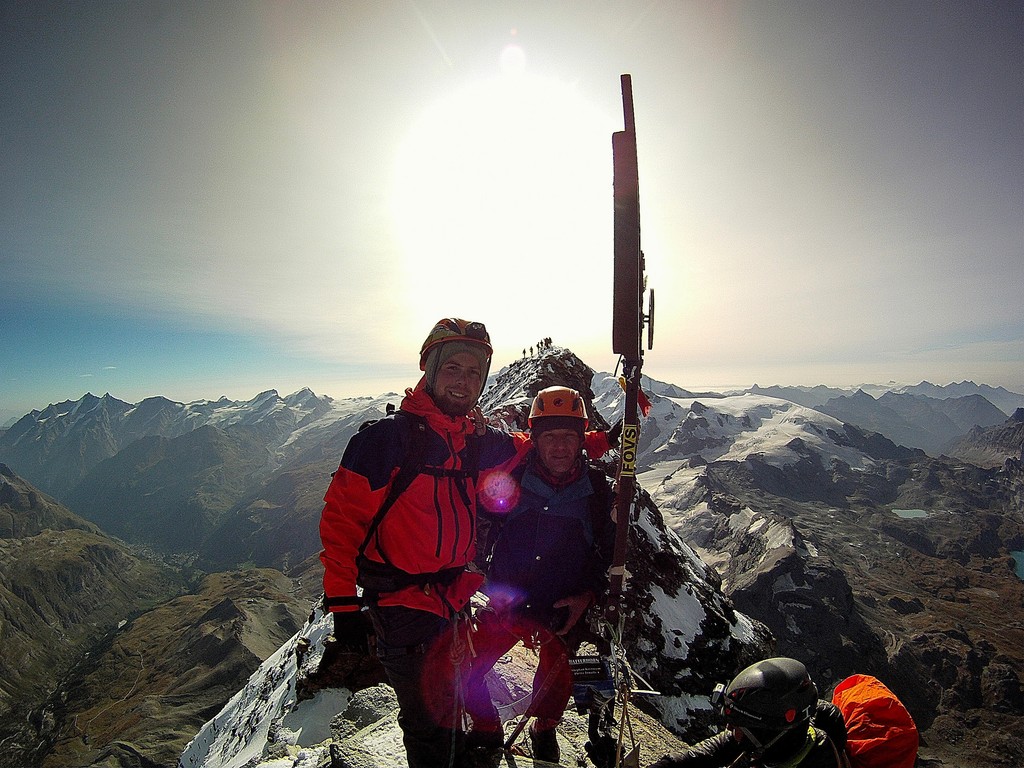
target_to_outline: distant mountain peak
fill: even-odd
[[[603,428],[609,426],[594,407],[594,393],[591,387],[595,372],[569,349],[554,345],[538,351],[533,355],[522,357],[503,367],[495,376],[493,381],[480,398],[480,407],[491,419],[492,423],[499,423],[510,429],[526,429],[528,412],[533,398],[541,389],[556,385],[568,386],[580,392],[590,416],[592,428]]]

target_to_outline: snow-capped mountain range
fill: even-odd
[[[283,397],[274,390],[263,391],[248,401],[208,400],[182,403],[155,396],[132,405],[106,393],[101,398],[91,394],[29,412],[0,433],[0,457],[35,484],[58,495],[74,486],[95,464],[144,436],[175,438],[207,425],[223,429],[247,428],[259,433],[269,448],[268,467],[277,468],[307,459],[306,451],[323,446],[326,436],[344,432],[341,447],[360,422],[383,414],[386,404],[401,401],[400,393],[336,400],[305,388]],[[942,436],[949,441],[967,434],[974,426],[995,426],[1024,404],[1024,395],[968,382],[939,387],[926,382],[914,386],[866,387],[850,390],[816,387],[754,387],[745,391],[693,394],[673,385],[644,378],[644,390],[659,397],[659,407],[642,434],[641,460],[665,461],[685,443],[685,451],[691,451],[703,428],[708,444],[697,451],[707,460],[725,458],[724,445],[736,455],[748,451],[777,449],[799,433],[812,437],[835,427],[836,419],[822,419],[831,409],[815,407],[849,398],[859,398],[862,419],[842,419],[883,434],[908,447],[924,447],[897,437],[906,432],[907,414],[894,414],[889,401],[881,400],[887,393],[912,397],[917,404],[988,396],[989,409],[972,421],[963,417]],[[619,418],[622,392],[614,375],[600,372],[594,376],[595,408],[606,420]],[[713,411],[716,424],[685,424],[694,400]],[[502,393],[492,393],[492,399],[502,400]],[[659,456],[648,455],[656,446]]]

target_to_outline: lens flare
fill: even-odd
[[[495,471],[482,477],[478,491],[480,503],[490,512],[496,514],[506,514],[514,508],[519,500],[520,490],[518,482],[507,472]]]

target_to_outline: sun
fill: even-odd
[[[611,118],[586,100],[572,84],[527,73],[520,53],[505,49],[502,75],[469,83],[429,107],[413,125],[400,148],[395,166],[392,202],[395,230],[402,252],[410,311],[423,313],[414,321],[428,324],[455,301],[465,314],[488,319],[488,324],[512,323],[525,338],[508,339],[510,346],[533,341],[515,296],[557,299],[556,317],[576,318],[585,292],[566,289],[583,288],[598,259],[611,259]],[[538,325],[536,333],[562,337],[573,332],[561,319],[558,330]]]

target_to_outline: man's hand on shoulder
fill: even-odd
[[[474,423],[475,433],[480,436],[485,435],[488,424],[488,420],[479,406],[474,406],[467,415]]]

